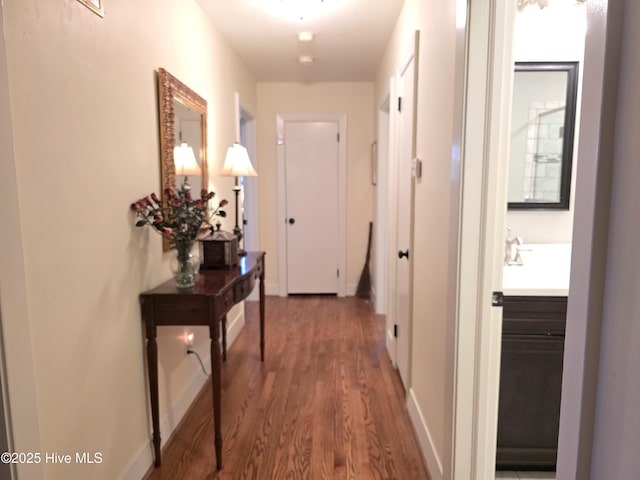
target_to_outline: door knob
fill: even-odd
[[[289,218],[288,223],[292,225],[295,223],[295,219],[293,218]]]
[[[405,258],[409,259],[409,251],[407,248],[407,250],[403,252],[402,250],[398,251],[398,258],[401,259],[404,257],[407,257]]]

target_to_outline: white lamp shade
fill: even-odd
[[[257,176],[257,173],[252,165],[246,148],[238,143],[233,143],[235,144],[228,148],[224,164],[221,172],[220,173],[221,176]]]
[[[177,175],[188,176],[196,176],[200,175],[201,171],[198,165],[192,148],[188,144],[184,142],[174,148],[174,163]]]

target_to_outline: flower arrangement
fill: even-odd
[[[169,240],[171,246],[175,247],[177,252],[177,263],[172,267],[177,286],[181,288],[187,288],[195,285],[195,277],[198,267],[197,260],[191,253],[193,244],[204,225],[208,225],[212,233],[211,219],[215,216],[225,217],[227,213],[221,209],[229,202],[225,199],[221,200],[216,208],[210,211],[208,204],[215,194],[203,189],[200,198],[194,199],[186,182],[179,191],[172,187],[165,189],[166,203],[165,207],[155,193],[140,199],[131,204],[131,208],[139,219],[136,223],[136,227],[150,226],[157,232]]]
[[[159,198],[153,193],[132,203],[131,208],[140,219],[135,223],[136,227],[151,226],[156,232],[169,239],[171,245],[179,248],[180,244],[191,243],[196,239],[203,225],[209,225],[212,232],[211,219],[215,216],[225,217],[227,213],[221,209],[229,203],[226,199],[221,200],[215,209],[209,210],[208,203],[216,194],[203,189],[200,198],[194,200],[189,189],[182,188],[178,190],[172,187],[167,187],[164,192],[167,199],[166,206],[163,206]]]

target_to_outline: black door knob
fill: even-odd
[[[398,251],[398,258],[401,259],[404,257],[407,257],[405,258],[409,259],[409,251],[407,248],[407,250],[403,252],[402,250]]]
[[[295,219],[293,218],[289,218],[288,223],[289,221],[289,224],[293,225],[295,223]]]

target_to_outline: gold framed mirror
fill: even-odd
[[[184,176],[177,174],[174,159],[174,148],[178,145],[185,143],[192,148],[201,174],[197,177],[189,176],[189,182],[194,192],[198,192],[202,189],[208,189],[207,146],[207,102],[200,96],[164,69],[159,67],[158,74],[159,115],[160,126],[161,166],[161,189],[163,205],[166,200],[164,192],[167,187],[174,187],[184,181]],[[164,238],[162,250],[167,251],[171,248],[168,241]]]

